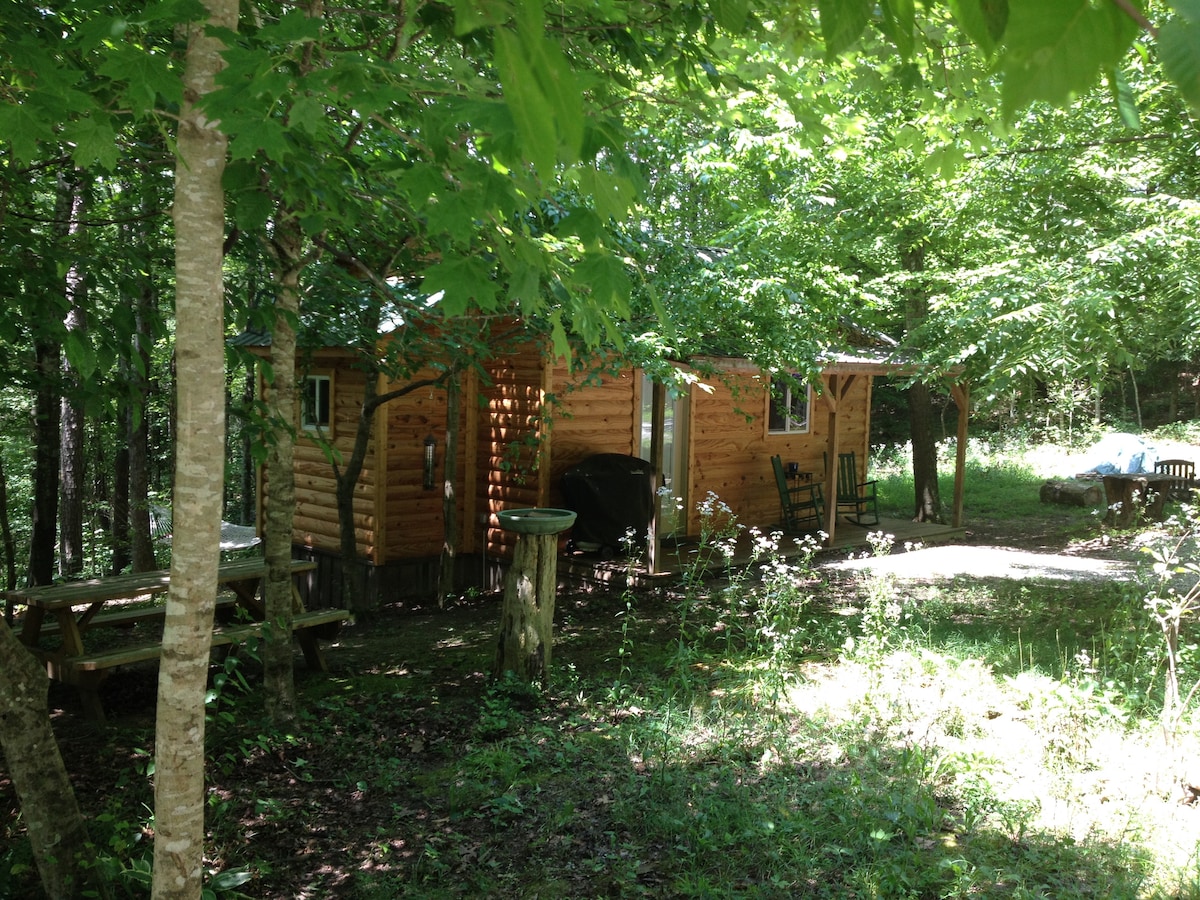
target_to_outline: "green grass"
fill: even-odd
[[[210,855],[214,871],[248,871],[252,880],[224,896],[388,898],[498,897],[871,898],[1200,898],[1200,831],[1192,808],[1176,803],[1199,736],[1191,709],[1163,730],[1161,629],[1145,612],[1146,584],[965,578],[929,583],[902,582],[887,576],[830,577],[802,563],[778,563],[709,581],[692,580],[638,594],[560,596],[552,682],[540,692],[509,682],[488,684],[495,605],[424,617],[374,642],[369,672],[302,681],[304,718],[288,736],[272,733],[258,718],[258,697],[226,698],[210,726]],[[1064,541],[1083,521],[1028,501],[1044,476],[1035,461],[979,447],[969,473],[984,484],[972,502],[993,511],[1019,534],[1052,528]],[[126,773],[99,796],[117,824],[136,820],[146,779]],[[1200,682],[1200,641],[1184,628],[1181,681]],[[881,490],[911,493],[900,468],[880,464]],[[140,847],[113,844],[110,855],[131,870]],[[1114,541],[1164,542],[1170,530],[1114,536]]]

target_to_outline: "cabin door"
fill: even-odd
[[[685,528],[688,503],[687,488],[689,480],[686,469],[688,395],[668,389],[664,415],[663,454],[663,474],[665,489],[660,491],[659,504],[660,535],[667,536]],[[653,384],[650,378],[643,375],[639,457],[649,461],[651,457],[651,444]]]

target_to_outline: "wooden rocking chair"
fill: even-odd
[[[1160,460],[1155,463],[1155,472],[1172,476],[1172,480],[1165,484],[1167,499],[1190,502],[1192,498],[1192,489],[1195,484],[1195,467],[1192,461],[1177,459]]]
[[[807,482],[796,485],[788,485],[780,455],[770,457],[780,498],[784,530],[788,532],[797,532],[817,530],[822,526],[824,505],[821,484],[814,482]]]
[[[877,525],[879,521],[877,502],[877,484],[875,480],[859,482],[857,475],[856,455],[852,452],[839,454],[836,488],[836,513],[848,510],[846,518],[855,524],[862,526]],[[871,521],[863,521],[868,513],[871,517]]]

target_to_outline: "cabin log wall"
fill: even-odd
[[[303,430],[298,429],[294,453],[296,516],[293,528],[293,542],[302,547],[337,554],[340,544],[335,473],[321,446]],[[337,365],[341,358],[327,359],[316,356],[308,367],[311,372],[332,372],[332,442],[344,459],[352,453],[365,382],[363,374],[345,365]],[[360,553],[373,561],[378,550],[376,538],[376,449],[373,442],[368,447],[361,475],[355,487],[353,504],[355,529]]]
[[[710,379],[711,392],[693,386],[690,399],[689,488],[693,502],[687,513],[687,533],[700,534],[701,520],[697,504],[711,492],[727,505],[741,524],[774,527],[780,522],[780,503],[770,458],[777,453],[784,462],[798,462],[800,471],[810,473],[815,480],[823,480],[823,456],[828,440],[828,405],[821,393],[813,392],[807,433],[769,434],[767,429],[768,383],[766,376],[747,371],[730,374],[731,386]],[[870,376],[857,375],[838,411],[839,451],[858,454],[860,478],[864,477],[869,425]]]
[[[550,505],[562,506],[561,475],[588,457],[601,452],[638,456],[637,432],[640,421],[639,392],[636,388],[641,378],[637,372],[628,370],[618,373],[593,376],[581,383],[560,363],[554,369],[553,388],[557,401],[551,429],[553,450],[550,471]]]
[[[440,556],[444,534],[443,481],[446,472],[447,422],[447,394],[445,388],[432,386],[421,388],[388,402],[379,414],[386,419],[385,439],[388,465],[384,496],[386,546],[380,563],[404,558]],[[424,448],[427,435],[435,439],[434,489],[424,489]],[[413,374],[410,381],[436,378],[439,373],[432,370],[422,370]],[[454,468],[461,473],[465,459],[461,435]],[[384,389],[390,391],[402,388],[405,382],[395,382]],[[457,500],[459,522],[463,515],[461,495]]]
[[[486,519],[483,550],[489,555],[510,555],[516,536],[498,528],[497,512],[511,508],[531,507],[540,505],[538,468],[543,419],[543,366],[540,345],[532,342],[519,350],[499,356],[488,366],[490,385],[481,385],[480,395],[482,399],[477,438],[478,501],[479,507]]]

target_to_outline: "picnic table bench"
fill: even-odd
[[[1168,488],[1173,482],[1174,476],[1162,473],[1118,473],[1102,475],[1107,512],[1103,521],[1105,525],[1121,528],[1129,528],[1141,510],[1149,520],[1160,521],[1164,518],[1164,503],[1167,498]]]
[[[99,696],[99,685],[111,670],[124,665],[160,658],[161,639],[98,649],[85,647],[85,639],[97,629],[130,628],[143,623],[161,623],[165,617],[165,604],[155,601],[170,588],[170,573],[166,569],[29,588],[0,593],[9,603],[26,606],[18,637],[45,663],[50,677],[77,687],[87,717],[103,722],[104,712]],[[258,590],[266,571],[265,559],[251,558],[222,563],[218,569],[218,587],[232,593],[233,597],[219,597],[212,646],[216,648],[243,643],[253,637],[260,637],[267,626],[265,607]],[[299,574],[316,568],[312,561],[293,560],[291,565],[293,605],[292,631],[300,645],[310,669],[328,671],[317,640],[329,636],[350,614],[342,608],[306,611],[294,580]],[[240,609],[248,613],[248,621],[234,623],[232,614]],[[54,648],[42,647],[42,640],[56,636],[61,644]]]

